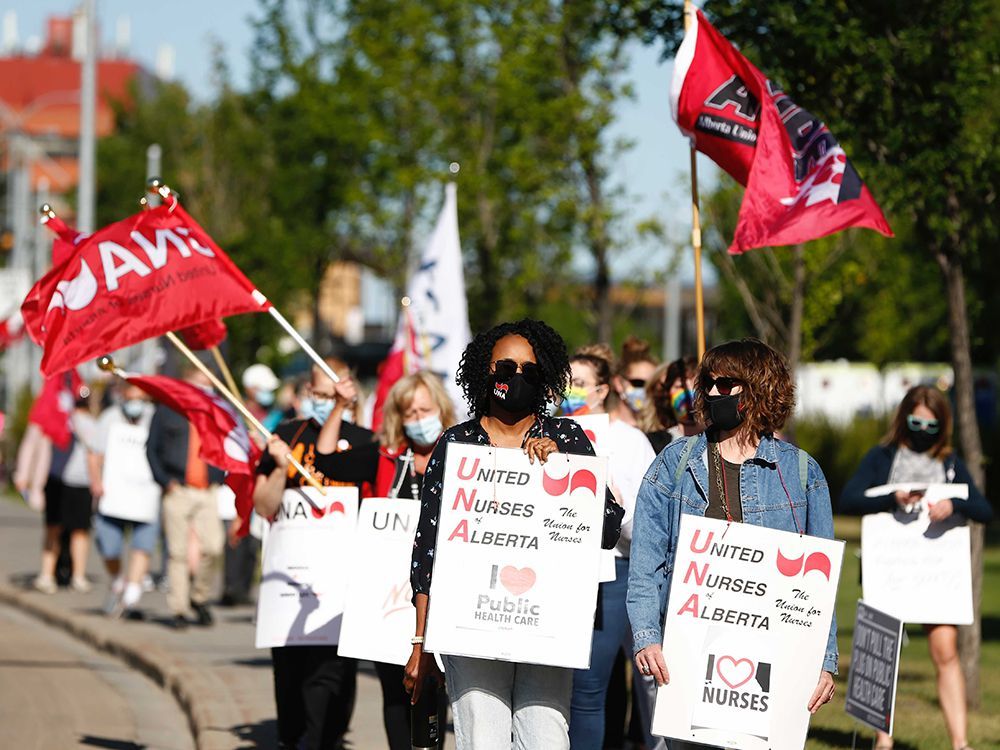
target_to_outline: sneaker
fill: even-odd
[[[156,585],[153,578],[150,574],[146,574],[142,582],[142,587],[143,593],[150,593],[156,590]]]
[[[51,595],[56,593],[58,587],[55,581],[52,577],[47,577],[40,575],[34,579],[33,584],[34,589],[42,593]]]
[[[70,588],[77,593],[88,593],[92,590],[92,586],[86,578],[79,578],[73,577],[70,582]]]
[[[214,620],[207,605],[200,603],[191,602],[191,607],[195,615],[196,622],[199,626],[206,627],[213,626]]]
[[[144,611],[137,609],[125,609],[121,615],[122,619],[130,621],[144,621],[147,619]]]

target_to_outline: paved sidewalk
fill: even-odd
[[[131,667],[143,672],[174,696],[188,719],[198,750],[232,750],[238,748],[268,748],[276,746],[275,715],[269,651],[254,649],[253,607],[213,608],[217,625],[208,629],[192,627],[180,633],[167,628],[168,612],[163,594],[156,592],[144,595],[141,606],[150,619],[146,622],[111,621],[99,611],[109,583],[96,550],[92,549],[87,573],[95,584],[93,592],[84,595],[64,589],[53,595],[43,595],[28,588],[39,564],[43,518],[15,499],[0,497],[0,600],[61,629],[99,649],[122,659]],[[381,690],[370,664],[362,663],[358,679],[358,692],[349,741],[356,750],[381,750],[387,747],[381,717]]]

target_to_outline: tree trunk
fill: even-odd
[[[955,422],[960,451],[974,481],[982,492],[986,491],[981,440],[975,411],[970,339],[968,326],[963,265],[959,253],[940,250],[935,255],[942,272],[946,289],[954,384]],[[979,660],[981,644],[981,609],[984,529],[980,523],[970,522],[972,542],[972,577],[974,624],[959,628],[959,647],[969,707],[979,707],[980,697]]]
[[[806,285],[806,272],[804,258],[804,244],[797,244],[792,249],[794,265],[793,284],[788,331],[787,355],[792,382],[795,383],[797,370],[802,352],[802,332],[804,301]],[[794,442],[795,438],[795,431],[794,414],[791,414],[783,430],[788,440]]]

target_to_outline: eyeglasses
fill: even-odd
[[[718,392],[722,395],[726,396],[730,395],[735,387],[746,385],[743,381],[739,379],[725,376],[714,378],[707,374],[703,379],[704,393],[707,394],[712,390],[713,386],[718,388]]]
[[[631,386],[637,388],[644,388],[647,382],[645,379],[637,378],[631,378],[627,380]]]
[[[911,414],[907,416],[907,424],[909,428],[914,431],[922,430],[931,435],[937,434],[940,429],[940,424],[938,419],[924,419]]]
[[[493,362],[493,367],[498,381],[505,382],[515,375],[520,370],[526,382],[532,385],[538,385],[542,379],[542,375],[541,370],[537,363],[531,362],[518,363],[510,359],[501,359]]]

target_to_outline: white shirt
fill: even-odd
[[[615,557],[628,557],[630,553],[633,519],[637,495],[645,473],[656,457],[655,453],[646,435],[638,429],[620,420],[612,420],[609,426],[608,453],[608,483],[625,512],[622,520],[621,535],[615,550]]]

